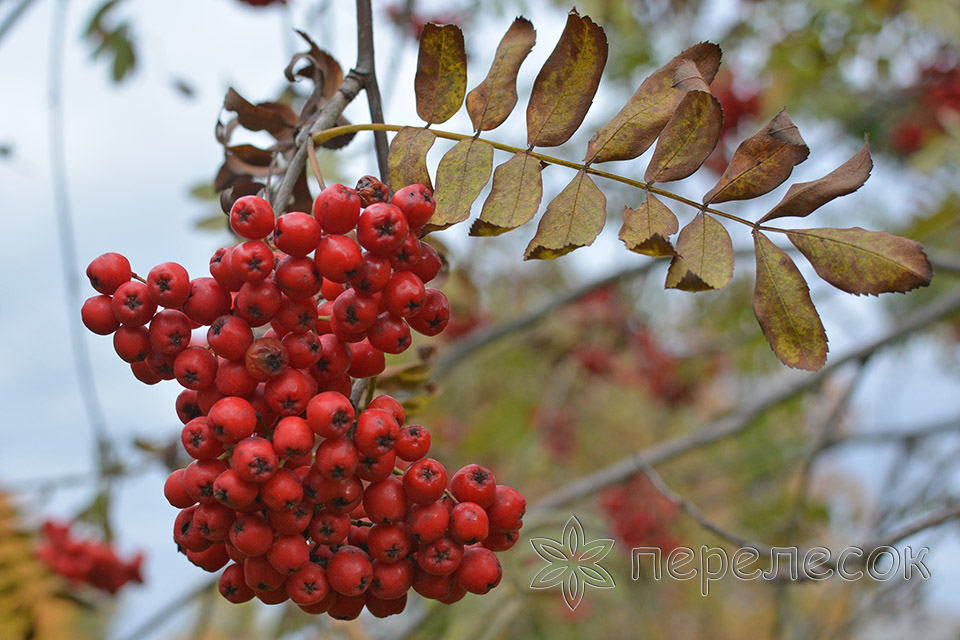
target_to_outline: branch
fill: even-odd
[[[818,372],[802,375],[734,413],[720,418],[695,433],[657,444],[643,451],[637,452],[593,473],[575,480],[542,498],[531,507],[531,511],[545,510],[564,505],[591,494],[607,486],[624,481],[646,465],[653,465],[671,459],[689,451],[714,443],[744,430],[766,411],[777,405],[821,384],[832,373],[848,363],[862,360],[881,348],[894,343],[960,309],[960,287],[933,302],[925,308],[910,315],[884,335],[869,341],[845,354],[834,359]]]
[[[17,21],[23,16],[25,12],[35,0],[22,0],[6,17],[2,23],[0,23],[0,43]]]
[[[356,70],[364,79],[363,86],[367,97],[372,123],[383,123],[384,119],[382,107],[382,101],[375,69],[375,64],[373,30],[373,20],[370,0],[357,0],[358,34],[358,58]],[[374,131],[376,153],[381,182],[388,183],[388,145],[385,131]]]
[[[824,445],[824,449],[850,444],[865,444],[909,442],[953,432],[960,432],[960,415],[953,418],[928,424],[924,426],[906,430],[885,429],[868,432],[860,432],[852,434],[832,437]]]

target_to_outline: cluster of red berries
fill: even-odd
[[[121,560],[110,545],[99,541],[75,538],[71,535],[69,524],[60,524],[48,521],[43,524],[44,539],[38,544],[35,552],[38,558],[58,574],[72,581],[81,582],[113,594],[130,581],[143,583],[140,570],[143,557],[139,554],[129,561]]]
[[[410,346],[411,328],[428,336],[440,333],[449,321],[449,303],[440,291],[423,286],[439,274],[443,261],[419,236],[436,207],[428,188],[418,184],[403,188],[390,198],[387,186],[367,176],[353,189],[339,184],[325,188],[314,201],[312,216],[298,211],[275,218],[269,203],[256,196],[241,197],[230,209],[230,227],[248,242],[219,249],[210,261],[211,278],[189,279],[182,266],[167,262],[152,269],[144,282],[134,280],[127,259],[108,253],[92,261],[86,273],[100,294],[87,300],[81,313],[86,326],[98,334],[114,334],[114,348],[144,383],[174,378],[184,387],[175,406],[182,422],[181,443],[194,462],[168,476],[164,489],[168,502],[181,510],[174,525],[174,541],[193,563],[212,573],[228,565],[220,579],[220,592],[233,603],[257,598],[271,604],[290,599],[307,611],[350,620],[365,607],[379,617],[402,611],[408,589],[451,604],[470,592],[484,594],[500,582],[501,568],[495,553],[515,544],[526,504],[521,493],[495,482],[492,471],[470,464],[448,479],[443,465],[427,457],[431,435],[422,425],[407,425],[403,405],[389,396],[377,396],[361,411],[350,401],[353,379],[373,377],[384,371],[385,353],[398,354]],[[205,342],[190,344],[194,329],[207,325]],[[258,338],[256,328],[271,326]]]
[[[645,475],[640,474],[632,477],[625,483],[605,489],[599,496],[599,502],[611,523],[616,537],[632,548],[643,547],[657,547],[668,553],[681,545],[681,541],[671,530],[671,525],[680,515],[680,508],[657,490]]]
[[[894,150],[903,155],[909,155],[918,151],[935,138],[941,135],[955,121],[960,110],[960,67],[955,60],[945,60],[938,63],[922,68],[917,83],[904,91],[903,96],[909,103],[909,112],[891,128],[890,143]]]

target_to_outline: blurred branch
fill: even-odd
[[[742,409],[713,421],[698,432],[667,441],[635,453],[599,470],[571,482],[542,498],[531,507],[531,511],[541,511],[564,505],[591,494],[605,487],[625,480],[647,465],[654,465],[695,449],[714,443],[744,430],[767,410],[819,385],[836,370],[851,362],[860,361],[882,348],[896,342],[960,309],[960,288],[957,288],[922,309],[911,314],[886,333],[834,359],[818,372],[804,374],[787,382],[771,393],[747,403]]]
[[[905,441],[918,440],[953,432],[960,433],[960,416],[907,430],[885,429],[868,432],[861,432],[838,436],[833,436],[825,442],[824,449],[850,444],[896,443]]]
[[[605,277],[574,288],[565,293],[545,302],[525,315],[489,328],[476,331],[464,338],[452,344],[441,353],[430,377],[435,380],[441,378],[451,369],[478,350],[508,335],[528,329],[544,318],[573,303],[594,290],[646,274],[658,262],[650,261],[641,265],[622,270]]]
[[[34,0],[22,0],[17,6],[13,8],[0,25],[0,43],[3,39],[21,17],[23,16]]]

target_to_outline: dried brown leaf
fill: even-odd
[[[462,31],[455,25],[437,25],[429,22],[421,31],[417,69],[415,77],[415,90],[418,116],[429,124],[438,124],[446,121],[458,111],[463,101],[466,88],[467,75],[466,70],[466,56]]]
[[[779,360],[790,367],[814,371],[821,369],[825,363],[828,349],[827,338],[822,323],[810,296],[807,284],[793,260],[761,232],[754,232],[756,258],[756,281],[753,299],[753,307],[762,332]]]
[[[582,123],[596,93],[607,57],[608,49],[606,37],[601,27],[585,16],[581,17],[575,10],[571,10],[559,41],[540,71],[534,83],[526,112],[528,147],[544,147],[557,146],[567,141]]]
[[[433,231],[446,228],[454,224],[461,222],[469,217],[472,205],[489,179],[492,170],[493,148],[490,144],[474,139],[467,139],[459,142],[442,157],[437,172],[437,184],[434,196],[436,203],[436,210],[425,229]]]
[[[700,213],[681,230],[677,240],[676,251],[678,255],[674,256],[667,273],[665,287],[694,292],[724,288],[732,278],[734,263],[734,253],[731,239],[729,234],[720,222],[708,214]]]
[[[426,164],[426,157],[436,138],[435,134],[427,129],[411,127],[404,127],[396,134],[391,142],[388,158],[388,171],[391,190],[396,191],[411,184],[422,184],[432,188],[432,184]]]
[[[780,217],[805,217],[828,202],[838,197],[852,193],[859,189],[869,177],[873,164],[869,151],[868,142],[865,142],[861,150],[842,165],[826,176],[814,181],[791,185],[781,201],[760,219],[760,223]]]
[[[229,111],[236,112],[239,124],[250,131],[266,131],[278,139],[286,136],[298,122],[298,116],[290,106],[275,102],[265,102],[254,105],[238,94],[234,89],[230,88],[224,100],[224,108]]]
[[[536,234],[526,248],[524,259],[554,259],[583,246],[591,245],[604,226],[606,214],[606,199],[604,195],[585,171],[581,169],[574,178],[549,204],[540,221]]]
[[[685,89],[675,87],[677,71],[685,61],[693,62],[704,82],[709,85],[715,76],[720,64],[721,50],[715,43],[703,42],[688,48],[645,79],[624,107],[590,139],[585,159],[587,163],[634,159],[651,147],[685,95]]]
[[[492,130],[504,122],[515,106],[518,100],[516,81],[520,66],[532,49],[536,40],[536,33],[532,23],[522,17],[518,17],[500,41],[492,64],[485,79],[466,96],[466,107],[475,131]]]
[[[754,198],[767,193],[781,184],[787,179],[795,166],[807,158],[810,151],[784,108],[763,129],[740,144],[728,166],[715,186],[703,198],[703,205],[728,201]]]
[[[679,230],[679,223],[675,215],[664,203],[653,195],[648,193],[645,202],[637,209],[623,207],[623,223],[618,236],[630,251],[654,257],[671,257],[677,255],[668,238]]]
[[[496,236],[511,230],[529,221],[537,213],[542,197],[542,166],[539,160],[519,151],[512,158],[495,169],[491,191],[484,203],[480,217],[475,221],[470,230],[471,236]]]
[[[845,229],[819,228],[791,231],[787,232],[788,238],[809,261],[820,277],[841,290],[858,295],[865,294],[876,295],[887,292],[906,292],[916,288],[929,285],[933,276],[933,270],[921,245],[912,240],[882,232],[870,231],[855,227]]]

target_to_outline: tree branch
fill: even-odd
[[[738,411],[714,421],[695,433],[657,444],[645,450],[637,452],[597,471],[575,480],[540,499],[530,510],[534,512],[555,508],[591,494],[609,485],[624,481],[646,465],[654,465],[695,449],[714,443],[744,430],[767,410],[821,384],[831,374],[848,363],[862,360],[881,348],[894,343],[960,309],[960,288],[957,288],[907,317],[888,332],[834,359],[818,372],[807,374],[781,385],[778,389],[754,401]]]
[[[23,16],[34,0],[21,0],[20,4],[13,8],[0,25],[0,43],[19,19]]]
[[[363,85],[367,98],[372,123],[384,123],[381,96],[376,74],[375,67],[373,28],[373,19],[370,0],[357,0],[358,36],[358,59],[356,69],[363,79]],[[388,145],[385,131],[375,131],[374,136],[376,153],[381,182],[388,183]]]

